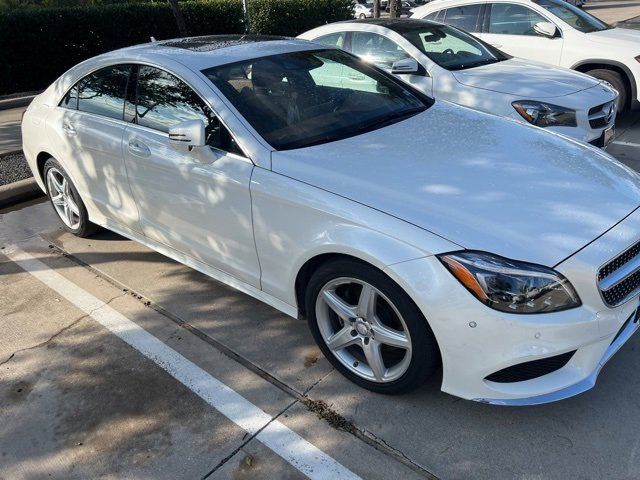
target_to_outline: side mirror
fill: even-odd
[[[199,147],[204,146],[206,142],[205,131],[205,126],[202,120],[197,119],[182,122],[174,126],[169,129],[169,143],[174,146],[193,147]]]
[[[415,59],[411,58],[406,58],[392,63],[391,74],[416,74],[425,75],[426,71]]]
[[[534,31],[539,35],[551,38],[555,37],[557,32],[557,27],[553,23],[547,22],[539,22],[534,25]]]

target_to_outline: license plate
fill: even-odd
[[[615,129],[613,125],[604,130],[603,135],[603,143],[605,147],[612,141],[615,133]]]

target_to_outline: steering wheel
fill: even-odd
[[[442,53],[444,54],[455,55],[455,52],[450,48],[445,49]]]

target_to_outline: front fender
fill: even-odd
[[[427,231],[391,216],[345,198],[256,166],[252,176],[251,187],[255,241],[261,266],[261,286],[264,291],[291,305],[296,305],[295,284],[296,278],[303,265],[316,256],[327,254],[344,254],[360,259],[382,270],[388,265],[460,248],[451,242]]]

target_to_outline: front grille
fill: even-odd
[[[514,383],[533,379],[556,371],[562,368],[569,362],[576,351],[575,350],[563,354],[538,360],[523,363],[511,366],[496,372],[486,377],[486,380],[498,383]]]
[[[640,242],[638,242],[620,255],[602,267],[598,273],[598,285],[605,303],[610,306],[616,306],[622,304],[632,296],[637,293],[640,288]]]
[[[615,105],[614,100],[601,105],[599,105],[590,109],[588,115],[591,128],[596,129],[605,127],[611,123],[612,123],[615,112]]]

